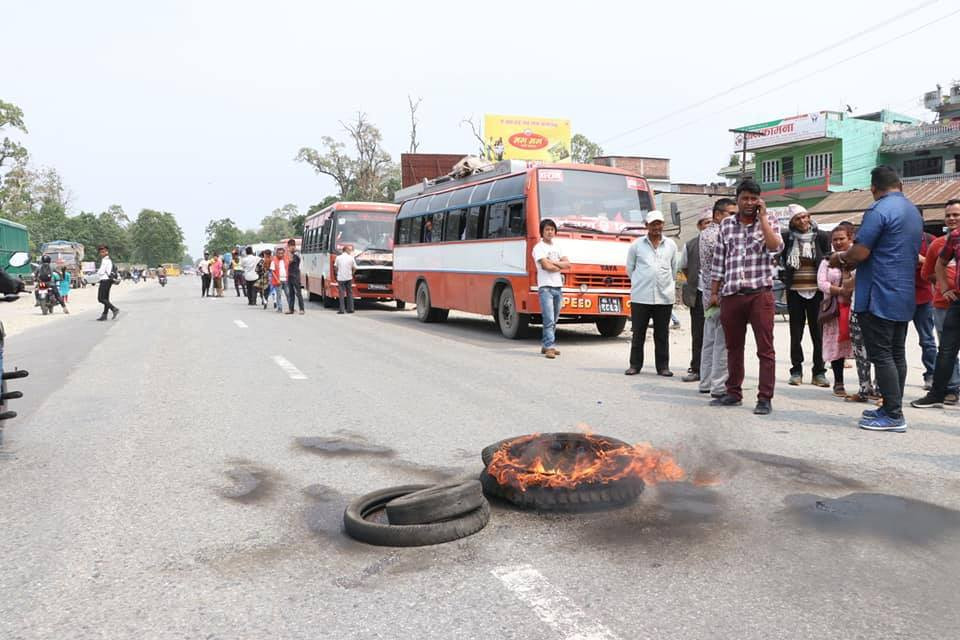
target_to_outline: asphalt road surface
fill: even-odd
[[[246,306],[240,298],[200,299],[196,278],[173,279],[165,290],[153,285],[127,297],[119,320],[98,324],[90,311],[9,338],[5,359],[32,372],[16,386],[28,395],[14,406],[22,416],[8,424],[0,468],[0,638],[491,638],[545,639],[724,638],[955,638],[960,627],[960,411],[908,410],[908,434],[868,433],[853,426],[863,405],[844,404],[822,388],[778,386],[771,417],[755,417],[749,407],[711,410],[691,386],[647,372],[626,379],[628,336],[605,341],[589,327],[561,328],[556,361],[541,358],[537,340],[505,341],[489,320],[455,313],[445,325],[420,325],[413,312],[376,304],[342,316],[309,303],[306,316],[286,316]],[[351,498],[387,485],[430,482],[479,473],[481,447],[511,435],[573,429],[581,422],[599,433],[673,450],[690,476],[711,484],[677,483],[651,488],[630,508],[581,516],[525,513],[495,502],[490,524],[475,536],[421,549],[371,547],[342,534],[342,509]],[[688,335],[672,333],[674,370],[681,374],[688,356]],[[785,380],[788,368],[785,322],[777,322],[778,378]],[[311,447],[311,438],[340,438],[340,452]],[[911,367],[908,399],[920,396],[918,369]]]

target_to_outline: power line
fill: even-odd
[[[769,77],[805,61],[813,58],[833,49],[846,44],[912,13],[919,11],[941,0],[929,0],[914,7],[821,49],[801,57],[751,79],[734,86],[714,95],[626,131],[601,141],[597,144],[605,144],[645,128],[689,111],[765,78]]]
[[[960,13],[960,8],[892,38],[879,45],[874,46],[842,59],[836,62],[794,79],[764,92],[723,108],[717,111],[697,119],[640,140],[633,144],[637,145],[662,136],[685,128],[694,124],[698,124],[708,119],[742,105],[773,93],[834,68],[840,65],[884,47],[891,43],[909,36],[921,30],[942,22]]]

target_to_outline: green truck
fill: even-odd
[[[4,219],[0,218],[0,265],[7,265],[9,259],[12,254],[21,251],[29,252],[29,238],[27,228],[23,225]],[[5,270],[12,275],[30,276],[32,266],[28,263],[21,267],[9,267]]]

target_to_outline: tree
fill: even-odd
[[[142,209],[135,220],[130,226],[130,235],[133,246],[133,259],[151,266],[155,266],[163,263],[180,263],[185,253],[182,230],[172,214],[148,209]]]
[[[584,164],[588,164],[592,162],[594,158],[603,155],[603,149],[597,144],[591,141],[585,136],[578,133],[571,138],[571,158],[572,162]]]
[[[417,138],[417,127],[418,121],[416,117],[416,112],[423,100],[419,96],[415,103],[410,95],[408,95],[408,101],[410,113],[411,127],[409,153],[417,153],[419,146],[419,142]]]
[[[276,215],[271,215],[262,219],[261,223],[260,236],[264,238],[268,241],[279,241],[293,236],[293,229],[290,223],[286,218]]]
[[[321,141],[326,150],[324,154],[308,147],[301,148],[295,160],[311,164],[316,172],[332,177],[337,184],[341,200],[355,199],[360,200],[384,201],[389,190],[388,183],[396,169],[389,154],[382,148],[382,136],[378,128],[372,124],[364,113],[358,112],[356,121],[349,123],[340,122],[341,126],[350,138],[355,152],[355,156],[348,155],[345,145],[328,136],[321,137]]]
[[[248,229],[241,232],[238,244],[245,246],[255,244],[261,241],[261,238],[259,230],[253,229]]]
[[[211,253],[220,253],[231,250],[240,243],[241,233],[234,222],[229,217],[217,220],[211,220],[208,224],[205,231],[207,240],[205,250]]]
[[[466,124],[470,127],[473,136],[479,144],[479,151],[478,156],[481,158],[488,158],[490,155],[490,150],[482,135],[481,134],[479,126],[475,123],[472,116],[461,120],[461,125]]]

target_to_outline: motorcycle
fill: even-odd
[[[159,275],[158,278],[159,284],[164,288],[167,283],[167,276],[165,275]]]
[[[50,289],[50,284],[45,282],[38,282],[36,289],[36,296],[43,315],[53,314],[54,302]]]
[[[3,355],[5,339],[5,334],[2,323],[0,323],[0,375],[0,416],[0,448],[3,444],[3,430],[6,420],[17,417],[17,413],[8,409],[8,401],[21,398],[23,394],[19,391],[7,391],[7,381],[27,377],[29,373],[25,370],[17,370],[7,371],[3,370]],[[0,302],[15,302],[19,297],[18,293],[25,292],[22,280],[18,282],[10,278],[0,267],[0,275],[3,279],[3,292]],[[19,252],[12,255],[8,262],[8,266],[17,267],[25,265],[28,260],[28,254],[24,252]]]

